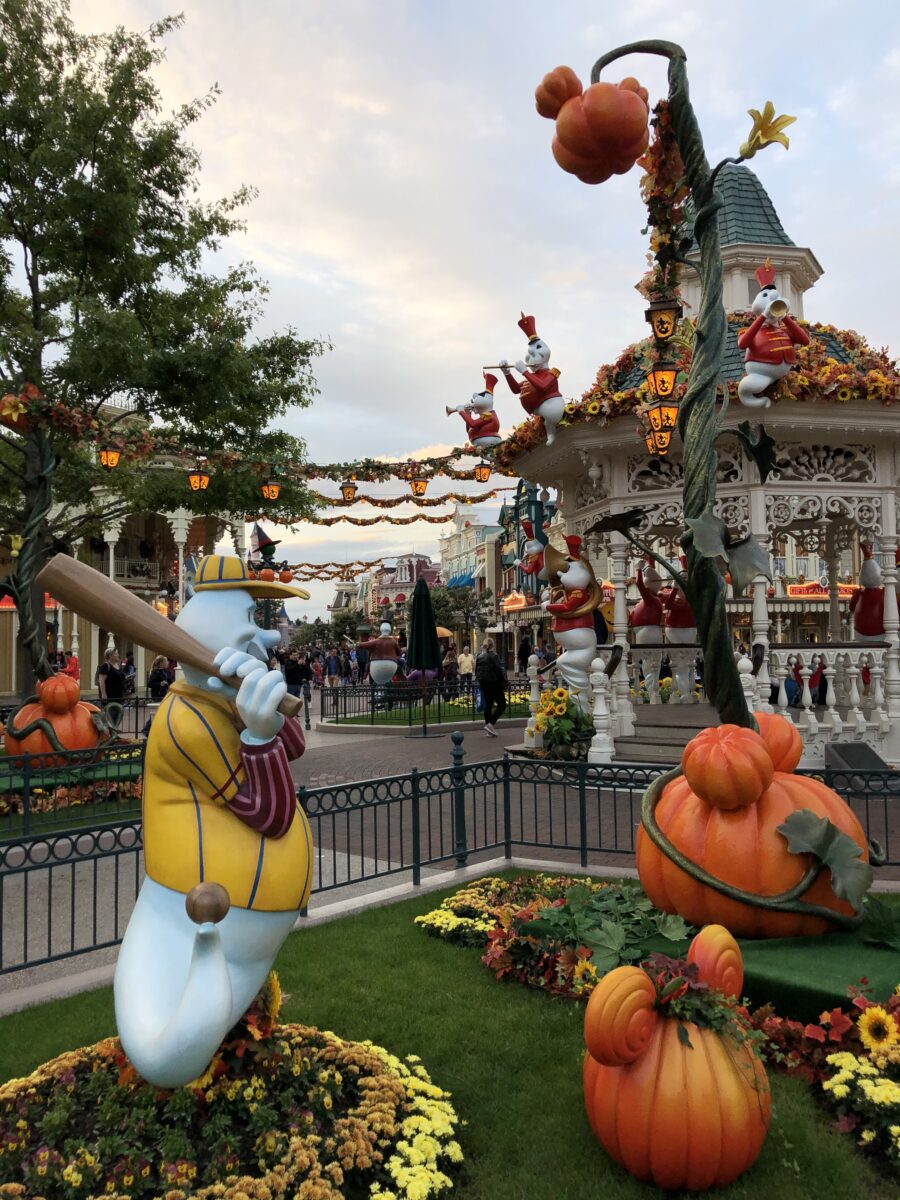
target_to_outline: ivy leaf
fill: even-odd
[[[830,870],[833,891],[837,897],[848,902],[857,913],[861,912],[864,898],[873,881],[873,869],[861,859],[862,851],[858,844],[826,818],[820,818],[809,808],[792,813],[776,830],[786,838],[789,851],[795,854],[810,853]]]
[[[863,940],[870,943],[884,945],[900,952],[900,905],[892,904],[882,896],[870,893],[866,899],[864,912],[865,918],[860,933]]]
[[[762,575],[771,580],[771,569],[769,556],[751,535],[731,543],[727,550],[727,559],[735,595],[740,595],[744,590],[757,576]]]
[[[738,425],[734,431],[748,453],[754,460],[759,471],[761,482],[765,482],[775,462],[775,441],[765,430],[762,424],[754,428],[748,420]]]
[[[641,507],[636,507],[623,512],[608,514],[585,531],[587,534],[611,532],[618,532],[627,536],[628,530],[640,524],[645,514],[645,509]]]
[[[710,558],[722,558],[727,559],[728,534],[725,524],[711,509],[707,509],[697,518],[687,518],[686,523],[693,534],[695,547],[702,556]]]
[[[657,920],[658,933],[668,940],[675,942],[687,939],[690,927],[680,916],[673,914],[661,914]]]

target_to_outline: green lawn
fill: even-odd
[[[371,711],[362,712],[358,709],[353,709],[358,715],[344,716],[339,708],[336,721],[333,707],[327,707],[325,719],[329,724],[352,725],[420,725],[422,721],[422,703],[412,705],[402,701],[389,710],[382,705],[376,709],[373,720]],[[426,706],[428,724],[442,724],[483,719],[483,713],[473,709],[471,703],[455,704],[451,701],[434,701]],[[503,715],[506,718],[530,716],[529,700],[526,696],[510,701]]]
[[[433,908],[451,889],[292,934],[277,964],[288,999],[283,1017],[317,1025],[353,1039],[370,1038],[399,1054],[420,1054],[435,1082],[451,1091],[457,1111],[468,1123],[459,1136],[467,1159],[455,1195],[467,1200],[615,1200],[659,1197],[657,1189],[639,1184],[609,1161],[589,1130],[581,1095],[582,1006],[511,984],[499,984],[480,962],[478,952],[442,943],[412,925],[412,918]],[[772,1076],[774,1110],[772,1130],[756,1167],[730,1187],[714,1192],[724,1200],[815,1200],[825,1196],[881,1200],[897,1197],[895,1188],[854,1151],[851,1139],[837,1135],[801,1081]],[[20,1075],[68,1047],[91,1041],[114,1031],[111,990],[105,989],[0,1019],[0,1079]]]

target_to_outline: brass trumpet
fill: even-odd
[[[455,406],[445,406],[446,415],[450,415],[456,413],[460,413],[470,411],[474,408],[474,401],[471,400],[463,404]]]
[[[770,302],[765,309],[765,317],[769,320],[780,320],[788,314],[789,306],[784,299],[779,298]]]

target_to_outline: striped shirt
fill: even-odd
[[[237,907],[266,911],[292,910],[306,903],[312,883],[312,839],[307,819],[297,803],[288,762],[304,753],[304,736],[298,720],[287,719],[277,738],[262,746],[245,745],[240,739],[240,722],[230,701],[180,681],[172,686],[153,720],[148,741],[143,793],[144,846],[147,874],[160,884],[186,894],[199,882],[212,881],[222,884]]]

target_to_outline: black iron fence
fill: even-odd
[[[451,723],[483,720],[483,697],[477,683],[458,680],[448,681],[434,680],[424,686],[417,682],[401,682],[378,686],[371,682],[361,685],[323,687],[320,692],[320,718],[334,723],[410,726],[422,723],[423,691],[428,724]],[[507,706],[504,717],[526,717],[530,715],[528,681],[508,681],[505,691]]]
[[[461,732],[455,732],[451,763],[447,767],[316,789],[300,789],[298,795],[312,826],[315,849],[314,893],[325,893],[406,873],[417,886],[427,874],[453,881],[453,870],[479,858],[511,857],[516,850],[539,850],[543,859],[590,864],[627,862],[633,854],[643,792],[660,771],[659,767],[563,763],[509,757],[466,765]],[[111,946],[120,941],[143,876],[141,832],[138,822],[121,820],[88,830],[37,834],[0,844],[0,974]],[[847,798],[868,836],[881,844],[889,867],[900,867],[900,777],[896,772],[841,771],[825,768],[812,772]]]
[[[140,817],[144,741],[129,743],[118,743],[97,749],[0,756],[0,840],[38,835],[44,832],[93,827],[106,822]]]

